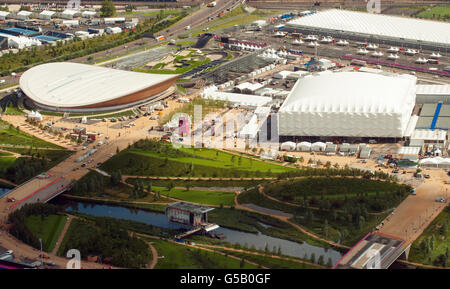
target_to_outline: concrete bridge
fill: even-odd
[[[7,201],[7,210],[10,211],[20,208],[26,204],[36,203],[40,202],[45,203],[71,188],[71,182],[63,177],[53,177],[51,176],[43,179],[40,175],[34,178],[15,188],[1,198],[8,200]]]
[[[437,197],[443,197],[448,200],[448,190],[442,184],[447,177],[445,171],[441,170],[430,170],[429,172],[433,179],[426,181],[416,188],[416,195],[410,195],[388,216],[384,219],[374,232],[368,234],[353,247],[337,262],[333,268],[340,269],[359,269],[376,268],[387,269],[398,259],[407,260],[411,245],[423,232],[440,212],[446,207],[447,203],[436,202]]]
[[[333,269],[387,269],[399,258],[406,260],[408,256],[411,243],[396,237],[376,232],[377,233],[369,233],[353,247],[334,265]]]

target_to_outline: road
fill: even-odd
[[[231,0],[218,0],[216,7],[206,7],[206,5],[193,13],[187,16],[177,23],[176,23],[169,28],[169,32],[165,30],[154,34],[163,35],[167,38],[176,38],[179,34],[186,33],[185,27],[190,26],[191,28],[203,24],[208,21],[208,18],[217,16],[219,12],[226,10],[226,9],[236,5],[243,1]],[[134,47],[143,42],[145,46],[150,46],[159,43],[155,39],[149,38],[142,38],[137,40],[103,51],[70,60],[68,62],[82,63],[86,63],[88,58],[91,57],[95,60],[106,56],[111,57],[118,55],[125,54],[130,47]],[[4,85],[9,85],[18,84],[13,86],[1,89],[0,90],[0,99],[3,94],[18,87],[19,80],[22,73],[18,73],[14,76],[6,76],[0,78],[6,81]]]

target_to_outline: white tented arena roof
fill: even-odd
[[[450,23],[415,19],[404,17],[383,15],[335,9],[331,9],[295,19],[288,22],[288,25],[292,27],[308,27],[365,34],[370,35],[377,35],[394,38],[401,38],[407,40],[418,40],[426,42],[439,43],[450,45]]]
[[[309,75],[297,81],[287,98],[279,110],[279,136],[330,136],[365,137],[402,137],[407,127],[415,102],[415,89],[416,77],[405,75],[392,77],[374,74],[351,72],[337,72],[317,75]]]
[[[34,101],[43,105],[54,107],[81,107],[111,100],[139,91],[174,77],[177,75],[151,74],[125,71],[83,64],[64,62],[58,62],[39,65],[34,67],[23,73],[20,79],[20,87],[25,94]]]

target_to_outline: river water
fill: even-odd
[[[0,198],[6,194],[12,190],[9,188],[4,187],[0,186]]]
[[[311,245],[305,242],[303,244],[269,236],[261,233],[255,234],[221,227],[214,232],[226,234],[226,241],[235,244],[237,243],[241,245],[247,244],[249,248],[254,246],[258,249],[264,250],[266,243],[271,251],[274,247],[281,248],[282,254],[290,256],[302,258],[306,255],[308,259],[314,253],[316,260],[322,255],[326,263],[330,257],[334,265],[341,257],[342,253],[333,249],[327,249],[320,247]],[[167,217],[162,213],[151,212],[138,209],[134,209],[118,206],[90,203],[78,201],[71,201],[66,210],[72,210],[96,216],[102,216],[136,221],[164,228],[175,229],[181,228],[182,226],[168,222]]]

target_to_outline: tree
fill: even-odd
[[[243,269],[245,265],[245,262],[243,257],[240,262],[240,268]]]
[[[174,185],[172,181],[170,183],[169,181],[168,188],[169,193],[174,187]]]
[[[116,12],[114,3],[110,0],[104,0],[102,3],[101,9],[100,9],[102,18],[103,17],[109,17],[115,15]]]
[[[328,258],[327,267],[332,267],[333,265],[331,257]]]
[[[318,264],[323,265],[324,265],[324,259],[323,255],[320,255],[318,259]]]
[[[312,253],[310,257],[310,261],[313,263],[315,263],[316,259],[315,258],[315,253]]]

